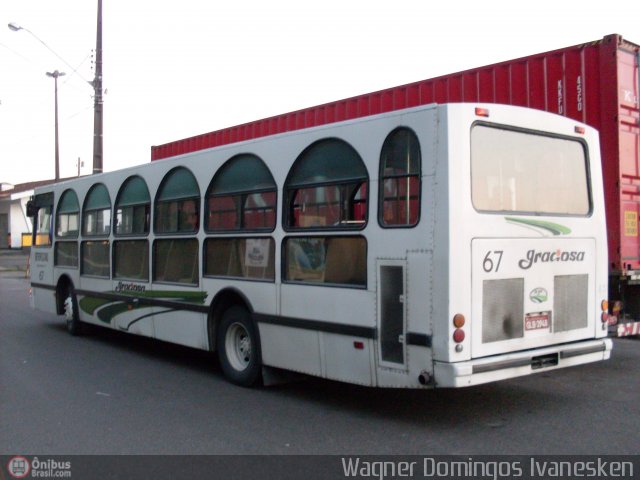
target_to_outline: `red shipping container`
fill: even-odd
[[[613,276],[629,270],[640,270],[640,238],[638,230],[638,217],[640,210],[640,122],[638,65],[640,61],[640,47],[623,39],[620,35],[613,34],[592,42],[392,88],[285,114],[244,125],[152,147],[151,156],[152,161],[226,144],[279,133],[430,103],[471,102],[504,103],[539,109],[567,116],[595,127],[600,133],[606,199],[610,268]]]

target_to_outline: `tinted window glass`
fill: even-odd
[[[106,241],[90,241],[82,242],[82,257],[81,274],[91,276],[103,277],[108,278],[110,275],[109,242],[105,240]]]
[[[168,240],[156,240],[154,243],[154,281],[161,282],[197,285],[199,272],[198,269],[198,240],[194,239],[172,239]]]
[[[79,232],[79,213],[80,209],[76,193],[72,190],[69,189],[64,192],[61,197],[56,212],[56,236],[61,237],[77,237]]]
[[[55,266],[70,267],[78,268],[78,244],[74,240],[73,242],[57,241],[55,245],[54,262]]]
[[[150,198],[148,189],[146,184],[141,177],[134,176],[127,179],[121,188],[116,203],[115,212],[115,233],[121,235],[143,235],[149,233],[150,219]]]
[[[254,155],[243,154],[234,157],[227,161],[218,171],[212,180],[207,192],[207,222],[206,229],[210,231],[233,230],[271,230],[275,227],[276,185],[270,172],[262,160]]]
[[[367,250],[365,237],[326,237],[314,236],[312,237],[290,237],[285,240],[285,281],[300,282],[318,284],[329,284],[359,286],[367,286]]]
[[[367,211],[367,194],[368,176],[363,161],[353,147],[340,139],[326,139],[314,143],[301,154],[292,167],[285,183],[286,200],[285,225],[293,229],[337,229],[362,228],[366,225]]]
[[[406,128],[399,128],[390,133],[385,142],[381,153],[380,164],[379,217],[382,226],[412,226],[418,224],[421,192],[421,155],[418,139],[412,131]]]
[[[184,168],[180,167],[169,172],[163,181],[156,198],[154,224],[156,233],[193,233],[199,229],[199,207],[200,201],[199,190],[196,179],[191,172]]]
[[[83,235],[90,236],[100,236],[109,235],[110,231],[111,213],[111,206],[109,194],[106,188],[103,184],[95,184],[89,191],[85,200],[83,212]]]
[[[148,281],[149,277],[149,253],[148,242],[145,240],[120,240],[114,242],[114,278],[132,279]]]
[[[573,139],[553,137],[535,133],[509,130],[481,125],[475,125],[471,132],[471,156],[472,198],[474,207],[480,211],[511,212],[539,214],[587,215],[590,211],[589,178],[585,148],[581,142]]]
[[[275,243],[273,239],[267,238],[208,238],[205,244],[205,275],[256,279],[273,280],[275,273]]]

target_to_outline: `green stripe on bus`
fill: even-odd
[[[562,235],[567,235],[571,233],[571,229],[563,225],[551,222],[538,220],[525,219],[513,217],[505,217],[505,220],[510,223],[520,224],[525,226],[537,228],[545,230],[551,233],[555,236]]]

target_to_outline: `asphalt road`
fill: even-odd
[[[247,389],[227,384],[214,357],[207,353],[97,328],[84,337],[69,337],[59,317],[29,309],[26,280],[17,272],[0,274],[0,454],[270,454],[334,454],[343,455],[386,454],[421,455],[454,454],[476,455],[483,454],[637,454],[640,425],[640,340],[616,340],[611,361],[465,389],[429,391],[371,389],[311,378],[279,387]]]

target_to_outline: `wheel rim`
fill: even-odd
[[[251,339],[247,330],[241,323],[234,323],[228,328],[225,339],[225,349],[227,358],[232,367],[237,371],[241,371],[247,368],[251,360],[251,354],[252,350]]]
[[[73,300],[71,296],[69,296],[65,299],[64,306],[64,312],[67,323],[71,323],[74,319]]]

